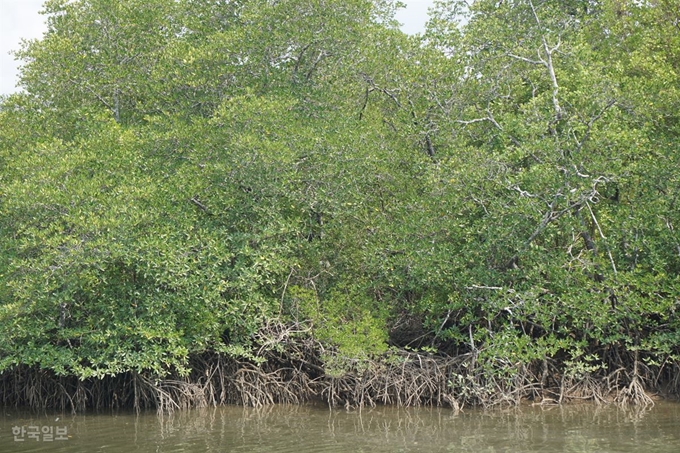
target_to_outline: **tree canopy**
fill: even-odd
[[[610,375],[622,367],[649,384],[674,380],[680,352],[680,150],[680,3],[675,0],[595,0],[437,1],[423,35],[405,36],[393,18],[399,3],[388,0],[207,0],[48,0],[44,6],[49,31],[22,47],[21,93],[2,98],[0,112],[0,374],[24,365],[86,380],[136,371],[158,377],[191,373],[190,357],[211,352],[258,362],[263,345],[254,346],[256,333],[271,322],[302,322],[334,355],[325,357],[327,372],[345,373],[362,360],[406,347],[449,355],[470,354],[508,377],[525,365],[572,375]]]

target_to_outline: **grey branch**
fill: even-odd
[[[210,212],[207,206],[206,207],[203,203],[202,204],[198,198],[198,196],[195,196],[191,198],[190,201],[197,206],[202,210],[207,213],[210,214]]]

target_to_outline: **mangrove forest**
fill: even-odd
[[[395,18],[401,2],[385,0],[47,0],[43,8],[48,28],[41,39],[25,41],[15,55],[21,62],[20,93],[0,97],[0,404],[75,411],[123,407],[164,411],[217,404],[261,405],[315,401],[350,408],[382,404],[460,407],[566,403],[572,401],[644,405],[680,394],[680,0],[435,0],[424,33],[405,35]]]

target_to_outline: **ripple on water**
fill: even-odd
[[[472,410],[456,413],[449,409],[435,408],[405,409],[382,407],[360,411],[329,410],[326,406],[277,406],[261,409],[243,408],[234,406],[187,411],[159,418],[155,413],[136,414],[128,412],[70,415],[59,414],[60,420],[55,421],[55,414],[33,415],[6,408],[0,421],[0,453],[25,452],[73,453],[92,452],[127,453],[138,452],[181,453],[232,452],[264,453],[361,452],[489,452],[522,451],[529,452],[562,451],[582,452],[601,451],[634,452],[647,451],[677,453],[680,449],[680,403],[660,403],[650,410],[621,410],[614,407],[587,405],[548,408],[526,407],[519,409],[490,411]],[[69,440],[59,442],[13,441],[11,426],[67,426]]]

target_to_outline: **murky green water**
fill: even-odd
[[[436,408],[404,409],[381,407],[359,411],[331,410],[322,406],[280,406],[261,409],[224,407],[189,411],[159,418],[154,412],[137,415],[127,412],[72,415],[50,414],[33,414],[9,408],[0,408],[0,453],[21,452],[115,452],[120,453],[143,452],[249,452],[297,452],[580,452],[680,452],[680,403],[659,403],[650,410],[628,410],[590,405],[545,408],[535,407],[507,410],[486,411],[470,409],[460,412]]]

